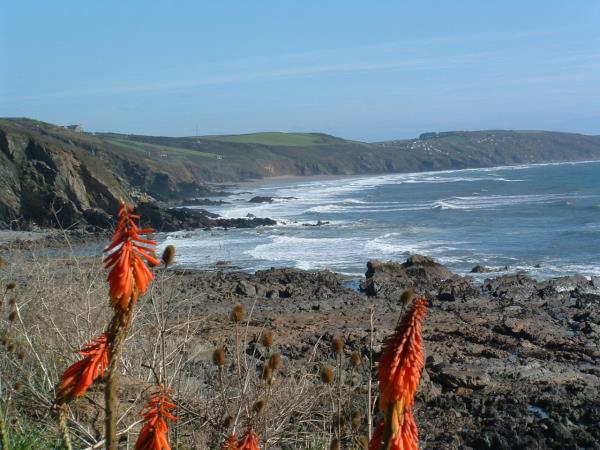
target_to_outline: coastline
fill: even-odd
[[[513,165],[487,166],[456,169],[429,170],[417,171],[376,172],[372,173],[361,173],[337,175],[326,174],[316,175],[282,175],[269,177],[253,180],[233,182],[230,184],[221,183],[220,186],[256,187],[267,186],[280,183],[287,184],[297,181],[322,181],[371,177],[402,175],[417,175],[438,174],[475,171],[498,170],[518,170],[530,168],[550,166],[573,165],[595,163],[600,163],[600,158],[593,160],[567,161],[540,163],[517,164]],[[214,184],[216,187],[220,184]]]

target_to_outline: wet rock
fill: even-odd
[[[178,208],[166,208],[158,203],[142,203],[136,208],[136,212],[142,216],[142,220],[158,231],[168,232],[173,231],[215,227],[232,228],[252,228],[260,226],[275,225],[276,221],[266,218],[255,218],[249,219],[241,218],[227,219],[221,218],[216,214],[200,209]]]
[[[453,276],[453,277],[442,282],[438,290],[437,298],[441,301],[449,301],[451,302],[465,300],[479,296],[479,289],[473,285],[472,280],[466,277]]]
[[[437,378],[441,385],[445,387],[453,390],[461,387],[476,390],[483,389],[491,383],[489,375],[482,370],[470,369],[465,368],[461,369],[448,367],[444,367],[440,371]]]
[[[237,286],[236,291],[239,294],[248,297],[253,297],[257,295],[257,291],[254,285],[246,281],[240,281]]]
[[[364,286],[364,290],[368,296],[375,296],[393,299],[399,299],[403,291],[408,287],[412,287],[421,292],[428,292],[437,288],[437,284],[441,281],[453,277],[454,274],[442,265],[436,262],[431,258],[420,255],[413,255],[407,259],[407,261],[401,264],[393,261],[384,262],[377,260],[372,260],[367,263],[367,270],[365,274],[366,279]]]
[[[471,273],[485,273],[492,272],[493,270],[487,267],[481,265],[477,265],[471,269]]]
[[[526,301],[538,293],[538,285],[536,281],[520,271],[519,273],[512,275],[507,275],[485,280],[483,286],[483,290],[488,292],[493,297],[501,300]]]

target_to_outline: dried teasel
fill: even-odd
[[[14,353],[16,350],[16,346],[14,342],[10,341],[8,341],[6,345],[7,350],[12,353]]]
[[[6,290],[12,290],[16,288],[16,282],[8,282],[6,286]]]
[[[14,389],[15,391],[19,391],[22,387],[22,384],[20,382],[16,382],[14,385]]]
[[[261,379],[265,381],[269,384],[271,384],[273,380],[273,369],[267,364],[263,366],[263,367],[261,375]]]
[[[17,320],[18,314],[16,310],[17,309],[13,309],[10,313],[8,317],[8,320],[11,322],[13,322]]]
[[[346,424],[346,418],[342,415],[335,414],[333,417],[333,418],[332,422],[335,428],[341,427],[339,428],[344,428]]]
[[[334,337],[333,337],[331,342],[332,348],[335,354],[337,355],[341,354],[344,350],[344,346],[345,342],[343,336],[336,336]]]
[[[20,351],[19,353],[18,351],[17,358],[22,361],[23,360],[24,360],[26,355],[24,351]]]
[[[405,307],[411,304],[412,301],[414,297],[414,292],[413,288],[409,287],[409,288],[405,289],[401,295],[400,300],[401,304]]]
[[[358,437],[358,444],[361,449],[367,450],[369,446],[369,440],[367,436],[363,435],[362,435]]]
[[[265,401],[261,399],[261,400],[256,401],[253,405],[252,409],[254,413],[254,414],[259,415],[262,413],[265,407]]]
[[[269,363],[268,364],[273,370],[277,370],[280,366],[281,362],[281,354],[277,352],[273,353],[269,359]]]
[[[273,335],[272,331],[268,330],[262,333],[261,340],[262,345],[267,348],[271,348],[273,344]]]
[[[330,446],[330,450],[340,450],[341,448],[341,444],[339,439],[337,438],[335,438],[331,441]]]
[[[233,322],[238,323],[242,321],[244,317],[244,310],[243,305],[239,304],[238,304],[233,307],[233,308],[230,315],[230,318]]]
[[[228,429],[233,426],[234,421],[234,417],[233,416],[229,414],[230,415],[225,416],[222,422],[222,426],[224,429]]]
[[[358,368],[361,366],[362,362],[362,358],[360,352],[357,351],[353,351],[351,355],[351,363],[352,367],[357,368]]]
[[[359,410],[355,410],[352,415],[351,423],[352,429],[356,431],[357,430],[359,429],[361,424],[362,418],[361,412]]]
[[[215,366],[222,367],[225,363],[225,353],[224,349],[221,345],[220,347],[215,348],[212,355],[212,361]]]
[[[322,382],[326,384],[330,384],[333,382],[334,378],[334,374],[332,368],[328,366],[322,366],[320,370],[320,378]]]
[[[167,245],[164,250],[161,258],[164,265],[168,267],[169,265],[173,264],[173,263],[175,259],[175,247],[172,245]]]

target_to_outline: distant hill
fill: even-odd
[[[215,194],[215,183],[226,183],[272,176],[330,174],[340,175],[456,169],[518,164],[589,160],[600,160],[600,136],[538,131],[517,131],[495,130],[490,131],[426,133],[415,139],[370,143],[351,141],[320,133],[285,133],[271,132],[236,135],[175,138],[171,137],[128,135],[111,133],[81,133],[58,126],[28,119],[0,119],[0,227],[32,222],[53,227],[58,220],[64,227],[107,220],[106,212],[113,212],[120,198],[131,201],[147,198],[169,201]]]

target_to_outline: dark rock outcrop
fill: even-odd
[[[253,228],[261,226],[275,225],[277,221],[267,218],[236,218],[232,219],[220,218],[217,214],[211,213],[202,209],[178,208],[169,208],[163,207],[156,203],[142,203],[137,207],[136,212],[140,214],[144,223],[161,232],[168,232],[182,230],[200,229],[201,228],[209,229],[214,227],[231,228]]]
[[[406,288],[411,287],[420,292],[435,291],[441,281],[452,279],[455,275],[445,267],[428,257],[420,255],[413,255],[401,264],[393,261],[385,262],[377,260],[372,260],[367,263],[366,280],[363,288],[368,296],[376,296],[390,298],[399,298],[401,294]]]

